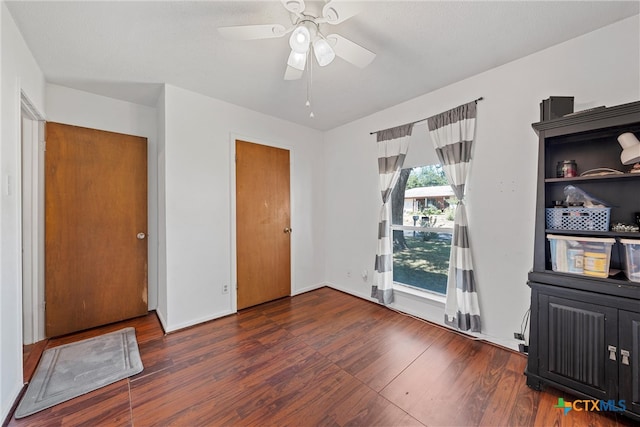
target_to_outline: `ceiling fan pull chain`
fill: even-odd
[[[306,105],[311,108],[312,90],[313,68],[313,60],[311,59],[309,60],[308,61],[309,67],[308,67],[307,90],[307,101]],[[312,108],[309,115],[310,118],[314,118],[314,114]],[[310,56],[312,55],[310,53],[311,49],[306,53]]]
[[[306,107],[310,107],[311,106],[310,101],[310,91],[309,76],[311,64],[310,64],[308,68],[306,70],[307,74],[306,85],[306,104],[305,102]],[[307,55],[309,56],[309,54],[307,51]]]

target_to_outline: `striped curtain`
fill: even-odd
[[[476,121],[476,100],[427,119],[431,138],[448,180],[459,202],[455,215],[447,285],[447,293],[445,309],[445,323],[460,330],[477,332],[481,331],[480,313],[470,245],[465,204],[465,185],[471,163]]]
[[[391,219],[391,205],[390,200],[392,191],[398,179],[408,148],[409,140],[413,127],[413,123],[377,132],[378,152],[379,183],[382,199],[382,205],[379,215],[378,238],[377,249],[375,261],[375,269],[371,297],[377,298],[379,302],[386,305],[393,302],[393,291],[392,287],[393,281],[393,257]]]

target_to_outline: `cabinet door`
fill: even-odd
[[[590,395],[595,398],[607,400],[617,398],[618,368],[614,350],[612,359],[609,348],[617,347],[617,309],[546,295],[540,295],[540,342],[539,351],[541,376]]]
[[[619,316],[619,342],[620,398],[626,401],[627,410],[640,414],[640,313],[624,311],[620,311]]]

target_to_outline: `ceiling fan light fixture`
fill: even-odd
[[[290,15],[291,25],[287,27],[280,24],[269,24],[243,25],[218,28],[218,32],[224,37],[231,40],[244,40],[265,39],[282,37],[286,35],[291,49],[284,75],[284,80],[300,80],[307,73],[307,81],[311,81],[314,62],[323,67],[332,63],[336,56],[358,67],[363,68],[370,64],[377,55],[367,49],[337,34],[329,34],[325,36],[320,30],[320,26],[327,24],[335,25],[344,22],[359,12],[362,6],[357,2],[338,0],[324,0],[324,7],[317,4],[322,2],[309,0],[313,5],[310,11],[306,12],[305,0],[279,0]],[[316,59],[308,59],[311,55],[311,49]],[[322,12],[318,10],[321,6]]]
[[[313,50],[317,61],[320,66],[325,66],[331,63],[335,58],[335,53],[329,43],[324,38],[318,37],[313,43]]]
[[[307,53],[300,53],[292,50],[289,56],[287,63],[289,66],[302,71],[305,69]]]
[[[304,25],[298,25],[294,30],[291,35],[289,39],[289,43],[292,50],[298,53],[306,53],[308,50],[310,45],[311,35],[309,29]]]

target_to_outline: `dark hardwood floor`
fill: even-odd
[[[155,314],[49,341],[48,348],[130,326],[135,327],[144,369],[140,374],[20,420],[9,419],[9,426],[96,425],[149,426],[153,425],[192,426],[248,425],[263,426],[480,426],[632,426],[632,421],[615,414],[571,411],[566,415],[554,406],[560,397],[572,397],[552,389],[539,393],[528,388],[523,374],[527,358],[517,353],[465,337],[445,329],[392,311],[380,306],[328,288],[322,289],[244,310],[237,314],[165,335]],[[25,374],[30,376],[45,345],[35,345],[25,352]]]

